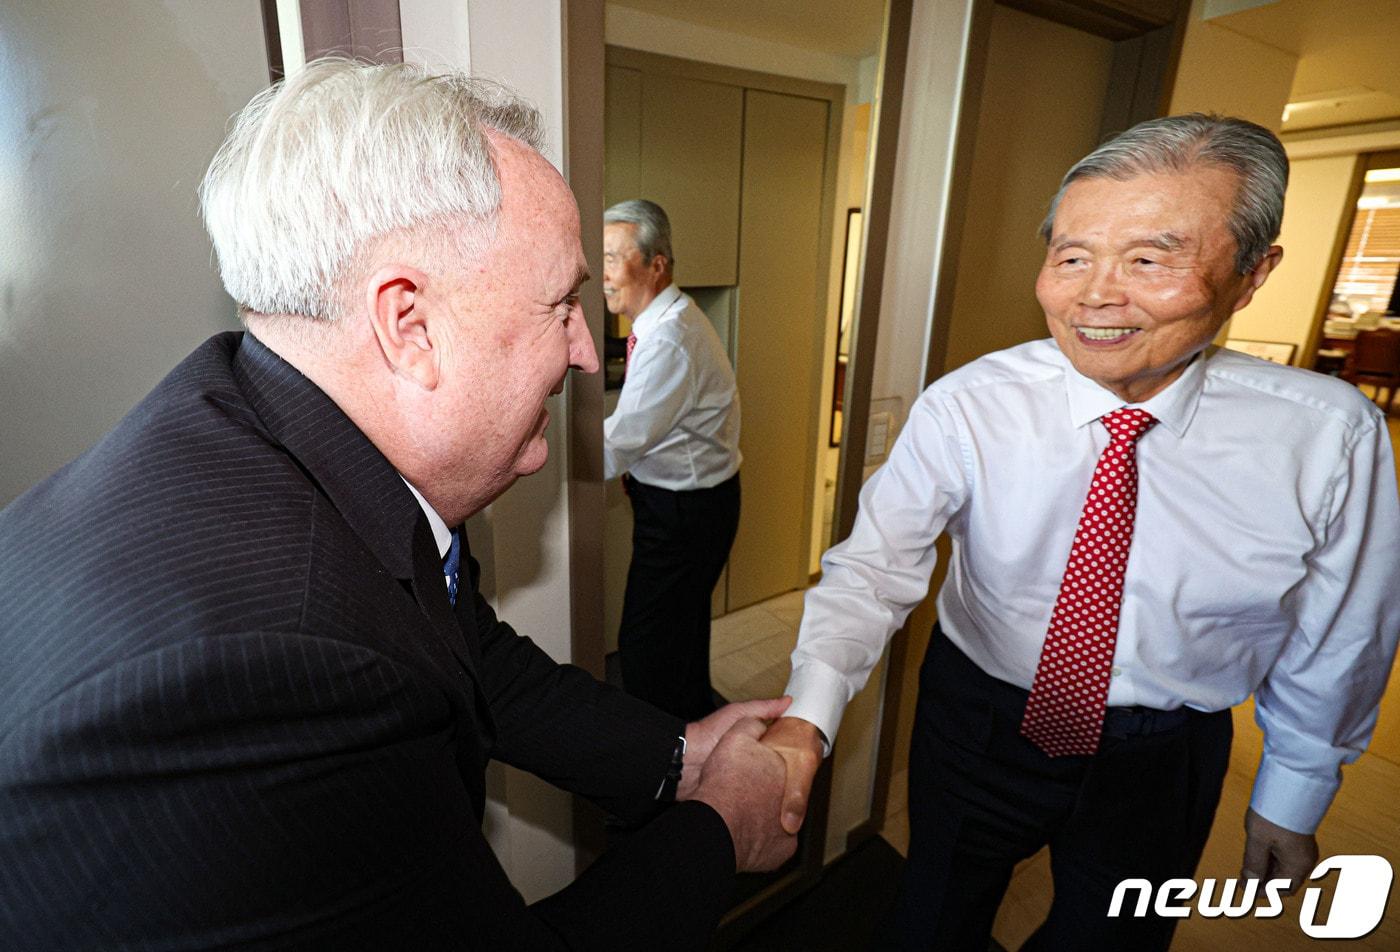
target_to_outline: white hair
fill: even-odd
[[[1209,114],[1193,113],[1144,121],[1106,142],[1074,165],[1065,175],[1041,227],[1041,236],[1049,243],[1059,205],[1070,185],[1081,179],[1102,178],[1126,180],[1145,173],[1184,172],[1198,166],[1217,166],[1237,174],[1238,186],[1227,224],[1236,242],[1235,265],[1240,274],[1248,274],[1261,262],[1280,232],[1290,164],[1281,142],[1270,130],[1246,120]]]
[[[493,240],[501,187],[486,132],[491,129],[539,150],[543,136],[538,112],[501,85],[456,74],[434,75],[412,64],[370,65],[331,57],[312,63],[293,77],[260,93],[237,115],[230,134],[213,159],[200,188],[202,215],[215,249],[224,286],[245,313],[298,315],[332,322],[339,312],[340,287],[357,256],[373,243],[394,234],[448,243],[467,258],[479,253]]]
[[[624,223],[635,225],[634,236],[635,242],[645,262],[649,264],[658,253],[662,255],[674,266],[671,238],[671,226],[666,212],[656,203],[643,199],[632,199],[615,204],[604,212],[604,224]]]

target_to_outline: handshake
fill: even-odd
[[[781,717],[792,699],[786,698],[731,703],[703,719],[686,725],[686,759],[676,799],[706,802],[722,816],[733,840],[738,872],[757,872],[775,869],[794,854],[797,834],[804,819],[812,781],[823,757],[823,738],[815,726],[802,719]]]

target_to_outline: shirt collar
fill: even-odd
[[[1151,414],[1164,427],[1178,438],[1183,437],[1196,411],[1205,383],[1205,364],[1209,357],[1208,351],[1193,357],[1180,376],[1165,389],[1146,401],[1135,404],[1125,404],[1120,397],[1078,372],[1066,356],[1060,355],[1064,363],[1066,388],[1071,424],[1078,429],[1108,413],[1125,406],[1140,408]]]
[[[426,500],[419,490],[400,475],[400,478],[408,488],[418,503],[427,519],[437,546],[440,558],[445,558],[451,544],[451,533],[444,520]]]
[[[633,333],[638,336],[642,336],[651,330],[659,319],[681,298],[681,290],[672,282],[656,296],[633,321]]]

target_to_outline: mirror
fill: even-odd
[[[647,347],[678,347],[676,326],[690,322],[689,346],[702,337],[724,362],[738,395],[742,501],[737,530],[709,597],[709,649],[684,685],[672,689],[681,717],[693,710],[694,678],[708,679],[716,703],[782,694],[802,612],[802,592],[817,576],[820,554],[830,545],[841,448],[841,407],[860,276],[862,228],[885,13],[883,0],[824,0],[819,10],[774,3],[708,4],[639,0],[608,7],[605,112],[605,205],[643,198],[664,208],[671,230],[670,274],[680,298],[659,279],[637,306],[613,285],[648,277],[640,251],[629,278],[605,264],[604,290],[609,302],[605,346],[605,433],[631,432],[621,423],[658,408],[666,374]],[[604,591],[609,678],[646,697],[647,664],[675,674],[689,663],[675,645],[652,648],[646,640],[674,638],[695,595],[694,585],[665,605],[637,607],[665,583],[664,570],[640,568],[656,556],[655,488],[672,491],[663,504],[702,506],[729,471],[723,463],[726,433],[715,421],[726,401],[709,393],[708,411],[671,424],[643,455],[625,453],[632,495],[618,478],[607,483]],[[745,885],[740,901],[751,903],[795,870],[815,875],[824,859],[821,809],[814,809],[792,868]],[[706,509],[684,532],[705,534],[723,521],[722,510]],[[620,228],[634,250],[643,226],[623,221]],[[694,556],[711,543],[697,540],[688,547]],[[704,574],[696,560],[680,575]],[[639,340],[629,363],[628,339]]]

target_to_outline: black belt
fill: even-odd
[[[1123,739],[1147,736],[1177,729],[1186,724],[1191,718],[1205,713],[1184,706],[1171,710],[1162,710],[1139,706],[1106,708],[1103,731],[1104,735]]]

